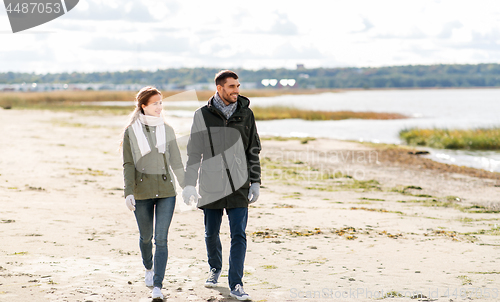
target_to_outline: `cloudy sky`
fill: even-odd
[[[393,0],[315,0],[301,1],[279,0],[228,1],[158,0],[81,0],[75,8],[63,16],[45,24],[16,34],[12,33],[5,9],[0,8],[0,72],[17,71],[43,73],[47,72],[96,71],[120,71],[132,69],[151,70],[184,67],[248,68],[252,69],[284,67],[293,69],[299,62],[308,67],[382,66],[416,64],[457,63],[500,63],[500,7],[497,0]]]

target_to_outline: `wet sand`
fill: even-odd
[[[483,301],[498,301],[500,296],[500,218],[498,214],[500,191],[498,174],[440,164],[409,154],[405,149],[382,147],[332,140],[314,140],[302,145],[298,140],[282,141],[262,140],[263,185],[259,201],[250,207],[247,232],[248,246],[245,269],[244,286],[254,301],[367,301],[402,294],[397,300],[418,301],[455,301],[470,298]],[[121,131],[127,118],[123,116],[28,110],[0,110],[1,127],[0,162],[0,301],[150,301],[150,289],[144,285],[135,218],[124,204],[121,155],[118,150]],[[230,301],[227,281],[229,230],[225,216],[221,230],[224,258],[223,274],[216,289],[202,287],[208,272],[201,211],[184,205],[179,194],[169,236],[169,257],[163,292],[167,301]],[[190,119],[168,117],[183,143],[190,127]]]

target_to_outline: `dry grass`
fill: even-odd
[[[105,101],[109,102],[118,101],[133,101],[135,97],[136,92],[132,91],[55,91],[53,92],[6,92],[0,93],[0,107],[7,109],[13,108],[26,109],[43,109],[69,111],[79,110],[100,111],[119,113],[125,113],[130,111],[130,108],[121,106],[101,106],[96,103]],[[286,119],[296,118],[307,120],[327,120],[358,119],[397,119],[406,118],[406,116],[392,113],[361,112],[343,111],[336,112],[304,110],[294,108],[278,106],[266,107],[252,107],[257,120]],[[313,89],[309,90],[293,89],[271,90],[262,89],[260,90],[246,90],[241,93],[249,97],[271,97],[286,94],[311,94],[325,92],[335,92],[332,90],[327,90]],[[199,100],[207,100],[213,95],[214,91],[196,91]],[[168,97],[184,91],[162,91],[163,97]]]
[[[53,92],[6,92],[0,93],[0,106],[4,107],[8,106],[17,107],[27,107],[45,105],[49,106],[52,105],[71,105],[78,104],[82,102],[118,101],[122,101],[133,100],[135,93],[128,91],[55,91]]]
[[[421,129],[415,128],[402,130],[400,133],[400,137],[410,145],[427,146],[435,148],[455,149],[476,150],[500,150],[500,127],[496,127],[492,128],[483,128],[463,130],[441,129]]]
[[[333,120],[356,119],[377,119],[381,120],[396,119],[403,119],[408,117],[401,114],[395,113],[365,112],[341,111],[320,111],[306,110],[283,106],[257,107],[251,107],[257,120],[293,119],[316,120]]]
[[[137,92],[135,91],[55,91],[51,92],[0,92],[0,107],[7,108],[53,107],[62,105],[73,106],[82,102],[123,101],[133,101]],[[314,94],[326,92],[334,92],[334,90],[312,89],[308,90],[304,89],[283,89],[277,90],[256,89],[254,90],[247,90],[240,92],[247,97],[270,97],[289,94]],[[203,91],[196,91],[198,100],[208,100],[214,93],[214,91],[205,90]],[[185,91],[177,90],[171,91],[162,91],[163,96],[168,97]]]
[[[493,179],[498,181],[497,184],[500,185],[500,173],[496,172],[491,172],[479,169],[463,166],[452,165],[434,161],[428,158],[422,157],[414,154],[419,150],[412,149],[406,146],[402,146],[382,144],[364,143],[362,144],[377,149],[377,160],[385,164],[403,166],[410,169],[422,170],[422,169],[438,171],[440,173],[456,173],[480,178]]]
[[[240,93],[245,96],[250,98],[257,97],[274,97],[284,95],[305,95],[325,93],[329,92],[334,93],[342,91],[338,89],[302,89],[290,88],[288,89],[257,89],[241,90]],[[213,95],[215,91],[215,86],[213,92],[212,90],[196,91],[199,100],[207,100]]]

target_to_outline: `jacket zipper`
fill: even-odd
[[[145,127],[148,133],[148,143],[150,139],[151,141],[152,139],[153,138],[149,136],[152,135],[150,131],[150,129],[148,125],[145,125]],[[158,190],[156,196],[157,197],[159,197],[161,193],[160,190],[160,182],[158,182],[157,185]],[[164,181],[163,175],[161,177]],[[166,166],[166,160],[165,162],[165,168]],[[158,181],[158,178],[155,179]],[[164,159],[165,161],[165,158]]]
[[[221,154],[228,177],[228,178],[231,188],[233,194],[236,191],[234,185],[229,168],[225,155],[224,150]],[[224,128],[226,128],[229,120],[224,117],[220,114],[218,110],[214,109],[215,112],[223,119],[224,123]],[[224,133],[225,135],[225,131],[224,129]]]

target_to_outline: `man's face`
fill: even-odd
[[[219,85],[217,86],[217,90],[221,98],[226,105],[236,102],[239,94],[239,90],[240,84],[238,80],[230,77],[229,76],[223,86]]]

